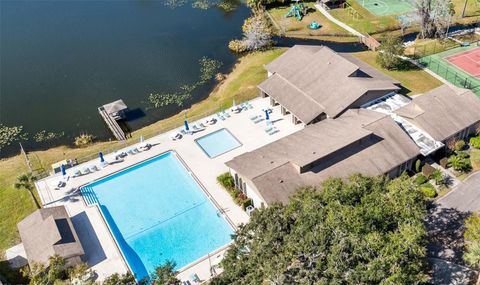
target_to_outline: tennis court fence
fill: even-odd
[[[442,60],[434,57],[424,57],[426,58],[421,58],[417,61],[440,76],[456,86],[472,90],[472,91],[478,95],[480,95],[480,79],[475,77],[459,71],[455,66],[450,65]]]
[[[466,46],[462,43],[461,43],[454,41],[447,40],[445,41],[440,42],[438,41],[434,41],[433,44],[420,46],[421,47],[414,46],[413,48],[413,52],[410,52],[407,56],[414,58],[420,58],[449,50],[456,48]],[[480,42],[479,40],[469,43],[470,46],[474,45],[476,46],[480,46]]]

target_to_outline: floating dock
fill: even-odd
[[[125,112],[128,108],[126,104],[121,99],[111,103],[98,107],[98,111],[113,134],[118,141],[126,140],[126,135],[118,123],[118,120],[125,119]]]

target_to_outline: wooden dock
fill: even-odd
[[[116,120],[123,119],[123,111],[127,109],[126,105],[124,104],[122,100],[119,100],[114,102],[104,105],[98,108],[99,113],[113,134],[118,141],[126,140],[126,135]]]

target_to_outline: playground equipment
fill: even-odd
[[[298,3],[298,0],[297,3],[293,5],[292,6],[288,13],[284,16],[287,18],[288,17],[292,17],[292,16],[296,17],[298,21],[301,21],[304,15],[305,16],[307,13],[307,9],[304,5],[303,3]]]
[[[321,26],[320,24],[315,21],[313,21],[309,24],[309,28],[315,30],[320,28]]]

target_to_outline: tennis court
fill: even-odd
[[[477,48],[452,55],[445,58],[448,62],[454,65],[473,76],[480,79],[480,47]]]
[[[442,52],[422,57],[418,61],[429,69],[456,86],[464,88],[470,89],[480,97],[480,64],[479,66],[480,58],[480,43],[477,42],[468,46],[461,46],[449,49]]]
[[[408,13],[414,11],[414,7],[409,0],[355,0],[371,13],[378,16],[393,15],[403,14]]]

